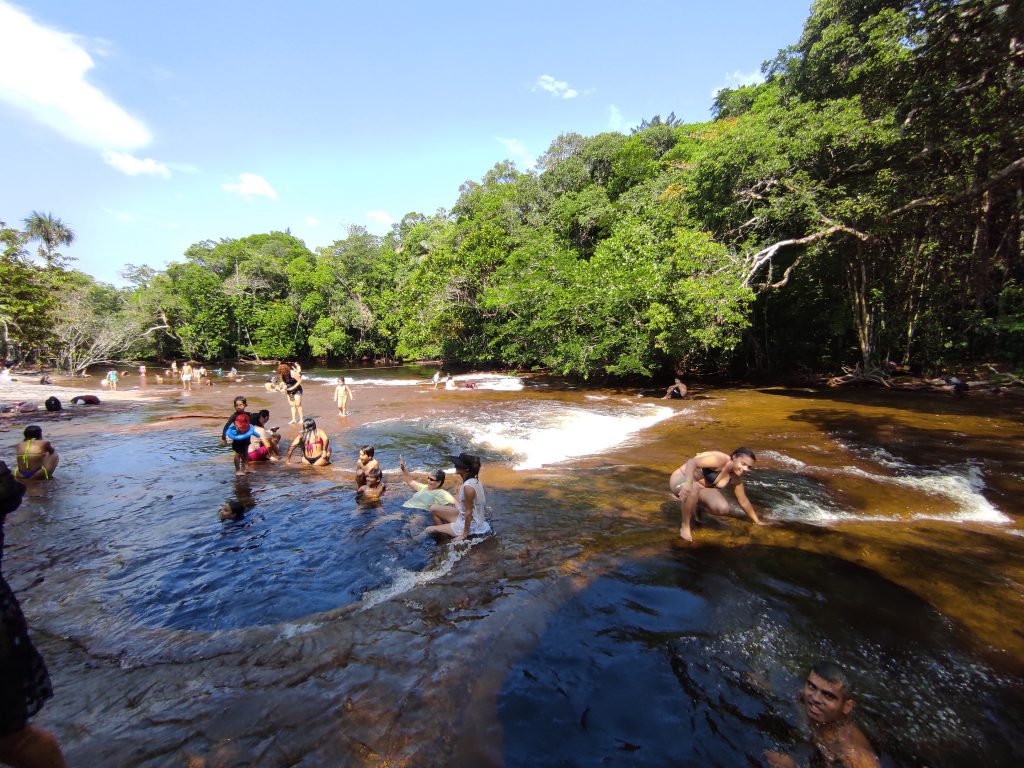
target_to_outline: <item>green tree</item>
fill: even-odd
[[[71,245],[75,239],[75,233],[58,218],[49,213],[44,214],[35,210],[28,217],[24,219],[25,231],[30,240],[40,240],[39,254],[48,266],[59,267],[64,265],[69,259],[58,252],[57,247]]]

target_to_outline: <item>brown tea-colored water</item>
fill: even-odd
[[[218,437],[236,392],[249,396],[250,411],[266,406],[288,439],[297,435],[283,395],[263,391],[261,375],[184,394],[146,383],[161,399],[136,407],[106,406],[38,419],[63,456],[55,481],[32,489],[20,511],[8,518],[5,574],[19,595],[54,681],[55,694],[36,721],[58,733],[73,766],[757,765],[765,748],[800,749],[800,722],[791,700],[809,663],[830,656],[848,668],[856,679],[860,720],[889,765],[1019,765],[1024,711],[1024,541],[1021,537],[1023,409],[1011,402],[874,391],[708,390],[687,401],[663,401],[630,391],[569,388],[538,380],[464,375],[480,387],[446,392],[423,383],[433,371],[404,368],[348,371],[355,395],[349,418],[340,418],[330,401],[336,371],[309,371],[304,408],[332,437],[335,464],[328,470],[268,464],[237,480]],[[739,518],[707,520],[691,546],[678,540],[679,510],[667,493],[668,474],[697,451],[744,445],[759,454],[747,494],[773,526],[756,529]],[[427,516],[401,505],[411,494],[396,471],[400,453],[417,470],[452,466],[445,456],[467,450],[481,454],[493,536],[459,547],[421,536]],[[375,444],[389,488],[380,507],[357,507],[351,480],[358,445]],[[250,507],[242,522],[220,523],[216,507],[233,497]]]

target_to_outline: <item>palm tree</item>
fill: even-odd
[[[75,240],[75,233],[58,218],[53,217],[52,213],[42,213],[34,210],[30,216],[24,219],[25,231],[29,238],[40,241],[38,251],[49,267],[60,266],[68,259],[56,251],[56,247],[69,245]]]

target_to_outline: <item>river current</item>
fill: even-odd
[[[56,692],[36,721],[57,733],[73,766],[520,766],[761,765],[764,749],[799,751],[803,735],[792,697],[811,662],[831,657],[849,670],[857,684],[857,719],[890,766],[1012,766],[1024,762],[1024,509],[1023,408],[1000,401],[874,391],[846,392],[781,389],[707,389],[684,401],[500,374],[462,374],[456,391],[431,388],[429,368],[309,370],[304,411],[331,435],[335,461],[329,469],[263,464],[238,479],[218,438],[235,393],[247,395],[251,411],[266,406],[288,440],[296,435],[283,395],[264,391],[262,372],[188,393],[147,382],[155,400],[134,406],[105,405],[38,420],[63,457],[54,482],[33,487],[20,510],[8,518],[5,574],[19,596]],[[747,494],[773,526],[755,529],[739,517],[707,520],[690,546],[678,540],[679,510],[666,491],[669,473],[697,451],[744,445],[759,454]],[[427,514],[401,506],[413,492],[400,482],[398,457],[415,470],[451,469],[448,453],[479,453],[494,535],[461,547],[422,536]],[[351,472],[361,444],[374,444],[389,486],[380,506],[357,506]],[[354,392],[350,417],[340,418],[330,400],[338,374],[347,375]],[[216,508],[234,498],[249,508],[240,521],[220,522]]]

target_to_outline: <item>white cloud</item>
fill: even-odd
[[[378,210],[371,210],[366,213],[367,220],[384,228],[389,228],[394,222],[394,220],[387,212]]]
[[[41,25],[23,12],[0,0],[0,98],[75,141],[99,149],[137,149],[151,142],[151,133],[144,123],[131,115],[111,98],[86,80],[86,75],[94,66],[93,59],[72,35]]]
[[[227,183],[223,185],[223,189],[227,191],[239,194],[246,197],[259,196],[265,196],[274,200],[278,200],[278,195],[267,180],[260,175],[248,173],[241,173],[237,183]]]
[[[320,220],[313,216],[309,215],[304,218],[304,223],[309,226],[317,226],[320,224]]]
[[[529,170],[535,168],[537,163],[536,158],[527,148],[523,142],[517,139],[510,138],[496,137],[499,142],[504,146],[509,154],[510,158]]]
[[[131,154],[107,150],[103,154],[104,162],[125,174],[129,176],[146,175],[156,175],[167,179],[172,175],[167,165],[150,158],[138,158]]]
[[[711,95],[716,96],[719,91],[724,88],[735,88],[747,85],[751,85],[760,83],[764,81],[764,75],[759,71],[743,72],[739,70],[724,74],[724,82],[719,84],[712,90]]]
[[[610,104],[608,108],[608,129],[612,131],[623,132],[627,126],[626,122],[619,108],[614,104]]]
[[[539,77],[536,83],[534,90],[539,88],[557,97],[565,99],[572,99],[579,95],[578,91],[570,87],[568,82],[558,80],[550,75],[544,74]]]

